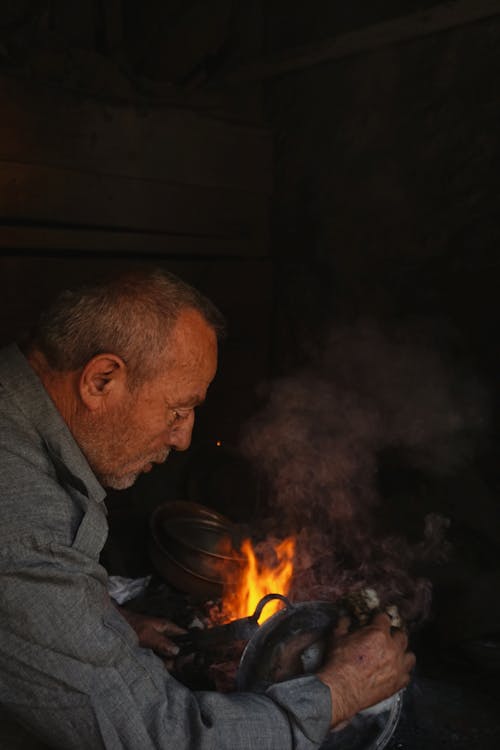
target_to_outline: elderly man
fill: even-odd
[[[24,728],[48,746],[65,750],[167,749],[312,748],[320,745],[329,729],[405,686],[414,662],[403,633],[391,634],[389,618],[380,614],[370,626],[350,634],[343,625],[320,672],[272,686],[265,695],[191,692],[175,680],[147,645],[157,646],[163,635],[146,629],[142,642],[108,597],[106,573],[98,561],[107,533],[104,486],[118,489],[130,486],[139,474],[166,460],[170,451],[188,449],[196,407],[203,401],[216,370],[218,334],[222,326],[221,316],[207,299],[172,275],[157,271],[130,276],[61,296],[42,318],[36,331],[22,352],[16,345],[3,350],[0,357],[0,691],[2,726]],[[164,638],[164,651],[168,653],[169,641]]]

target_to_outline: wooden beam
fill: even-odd
[[[500,15],[500,0],[451,0],[424,11],[419,11],[407,16],[395,19],[347,33],[317,43],[296,48],[245,64],[218,79],[217,83],[236,83],[254,81],[275,77],[331,61],[371,52],[386,46],[437,33]]]
[[[90,170],[111,175],[159,180],[210,187],[234,188],[270,194],[272,189],[272,135],[267,129],[234,123],[186,110],[170,107],[151,107],[141,110],[133,106],[111,105],[0,75],[0,159],[68,168]]]
[[[122,257],[126,256],[143,257],[153,256],[162,257],[211,258],[264,258],[267,254],[267,246],[265,242],[246,238],[229,238],[215,235],[207,236],[192,234],[180,235],[150,232],[131,232],[81,227],[59,227],[55,226],[2,224],[0,228],[0,256],[12,255],[20,251],[40,256],[61,255],[93,255]]]
[[[223,188],[209,188],[202,186],[172,184],[165,181],[130,178],[87,171],[5,161],[0,161],[0,220],[7,224],[26,223],[75,225],[87,228],[174,234],[224,237],[229,240],[241,238],[261,244],[268,232],[269,199],[265,195]]]

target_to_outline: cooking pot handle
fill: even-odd
[[[251,618],[253,621],[258,622],[264,608],[270,601],[275,600],[279,600],[283,601],[286,607],[290,609],[294,609],[292,603],[284,596],[280,594],[275,593],[271,593],[261,598]]]
[[[253,614],[250,616],[235,620],[223,625],[211,627],[204,630],[193,628],[185,634],[170,637],[180,646],[184,653],[190,653],[195,650],[204,650],[223,645],[235,640],[249,640],[253,634],[259,627],[258,620],[265,606],[271,601],[277,599],[282,601],[289,610],[295,608],[286,597],[279,594],[268,594],[260,600]]]

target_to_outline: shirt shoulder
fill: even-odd
[[[70,541],[82,513],[61,478],[61,473],[50,454],[42,437],[13,403],[8,400],[0,387],[0,541],[9,542],[29,534]]]

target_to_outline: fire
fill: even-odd
[[[263,563],[258,560],[249,538],[242,543],[240,553],[244,560],[242,570],[237,580],[229,582],[222,604],[222,613],[225,620],[232,620],[246,617],[253,614],[259,601],[266,595],[272,593],[287,595],[289,590],[293,573],[293,562],[295,550],[295,540],[289,537],[273,546],[275,560],[270,564]],[[277,599],[267,604],[260,618],[261,623],[267,619],[284,605]]]

